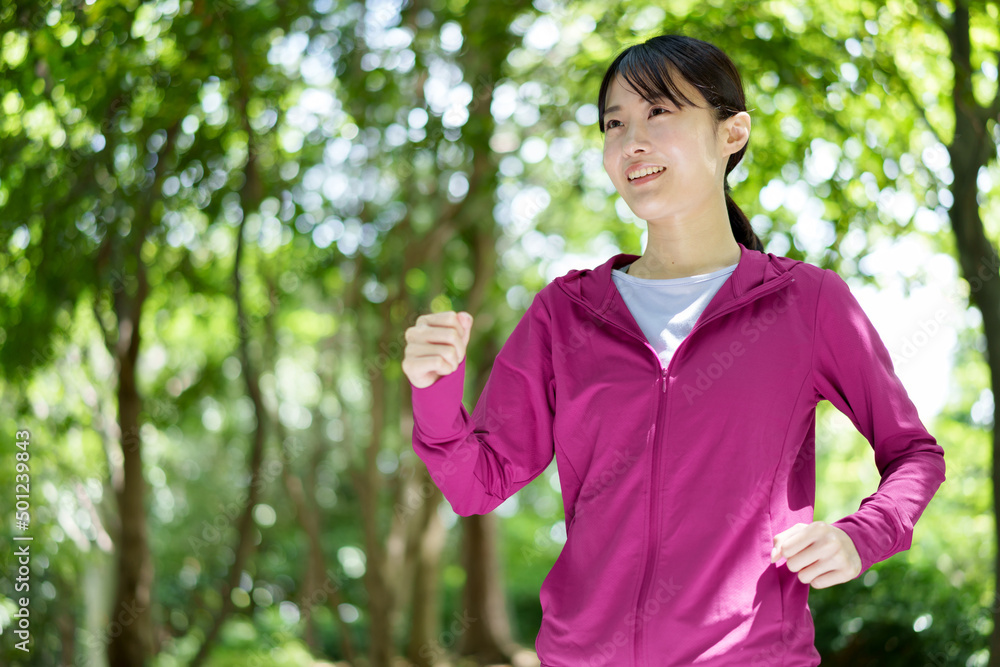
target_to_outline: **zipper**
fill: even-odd
[[[634,649],[635,666],[646,664],[640,660],[643,656],[642,643],[643,635],[642,630],[646,620],[641,616],[648,593],[650,580],[658,562],[659,544],[658,533],[659,521],[659,508],[657,488],[659,468],[659,452],[666,443],[665,430],[661,433],[659,423],[661,414],[665,414],[669,399],[667,392],[669,370],[681,349],[698,329],[717,318],[734,311],[760,298],[777,291],[796,279],[789,273],[785,274],[743,295],[704,320],[699,319],[689,333],[681,342],[675,350],[668,365],[661,372],[663,400],[658,404],[651,476],[651,492],[650,496],[651,508],[650,542],[652,554],[645,562],[637,606],[637,620]],[[655,446],[657,442],[662,443],[660,447]]]
[[[796,279],[789,272],[746,293],[704,320],[699,319],[674,352],[667,367],[662,367],[659,356],[644,337],[640,337],[620,324],[609,319],[602,313],[598,314],[603,320],[621,329],[644,344],[654,355],[657,365],[661,369],[660,376],[663,399],[658,401],[657,412],[654,424],[656,431],[654,442],[650,500],[651,504],[650,547],[652,556],[646,555],[637,608],[635,638],[633,659],[636,666],[642,665],[642,632],[645,621],[642,612],[648,593],[650,579],[657,564],[659,547],[658,543],[659,507],[657,489],[659,466],[659,451],[661,447],[656,447],[656,442],[665,443],[665,438],[659,429],[660,416],[666,413],[666,406],[669,400],[667,393],[669,370],[681,349],[696,331],[717,318],[729,313],[782,288]],[[583,304],[594,312],[590,305],[569,295],[575,300]]]

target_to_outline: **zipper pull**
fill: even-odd
[[[662,370],[662,377],[663,381],[662,388],[663,386],[662,392],[665,394],[667,382],[667,371],[664,367]]]

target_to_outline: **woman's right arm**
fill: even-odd
[[[422,315],[406,332],[407,344],[402,367],[411,384],[414,422],[412,441],[415,453],[427,466],[429,473],[457,514],[464,516],[489,513],[544,471],[554,458],[553,424],[555,400],[549,312],[538,294],[497,355],[481,395],[471,416],[462,403],[465,374],[465,352],[471,331],[472,317],[451,312]]]

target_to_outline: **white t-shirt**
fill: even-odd
[[[627,274],[630,264],[620,269],[614,269],[612,275],[614,282],[634,318],[650,343],[659,355],[664,368],[668,365],[676,348],[691,331],[704,309],[735,269],[737,263],[710,273],[674,279],[643,279]]]

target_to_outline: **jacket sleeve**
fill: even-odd
[[[846,532],[852,540],[861,558],[863,573],[872,565],[910,547],[915,524],[945,478],[944,451],[920,421],[916,408],[896,374],[888,351],[871,322],[843,279],[834,271],[826,269],[818,291],[813,353],[813,376],[817,399],[825,398],[847,416],[872,446],[881,480],[876,492],[863,500],[856,512],[832,523]]]
[[[412,440],[415,453],[425,463],[432,478],[456,513],[463,516],[489,513],[545,470],[554,458],[553,423],[554,419],[555,391],[550,338],[550,316],[539,292],[496,357],[487,381],[471,416],[462,404],[466,362],[464,358],[455,371],[425,388],[411,387],[414,422]]]

